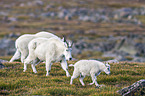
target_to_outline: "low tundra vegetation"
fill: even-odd
[[[70,77],[66,77],[65,75],[65,71],[62,69],[60,64],[59,63],[55,63],[52,65],[52,69],[50,73],[50,76],[45,76],[46,71],[45,69],[45,65],[46,64],[42,63],[36,66],[38,73],[34,74],[31,68],[31,65],[28,65],[28,70],[25,72],[23,72],[23,64],[19,62],[14,62],[12,63],[4,63],[5,67],[4,69],[0,69],[0,75],[1,79],[0,80],[0,95],[77,95],[81,96],[88,95],[96,96],[113,95],[117,95],[119,94],[115,91],[122,89],[124,87],[128,86],[137,81],[141,79],[144,79],[145,69],[144,71],[145,64],[143,63],[133,63],[121,62],[118,64],[114,64],[116,63],[111,64],[111,75],[107,75],[103,72],[98,76],[97,77],[97,82],[100,84],[104,84],[105,86],[98,88],[95,87],[95,85],[86,85],[92,82],[90,75],[84,79],[84,84],[85,82],[86,86],[82,86],[79,81],[79,78],[74,79],[73,85],[70,85]],[[69,71],[72,76],[73,71],[73,67],[69,67]],[[77,61],[70,61],[67,63],[72,64],[73,64]]]

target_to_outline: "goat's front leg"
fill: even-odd
[[[68,66],[66,60],[65,59],[61,61],[61,66],[66,73],[66,76],[69,77],[70,77],[70,75],[68,71]]]
[[[96,86],[99,86],[98,82],[97,84],[97,79],[95,75],[96,74],[91,74],[91,77],[93,82],[88,85],[91,85],[95,83]]]
[[[81,74],[79,79],[82,85],[85,86],[84,81],[83,83],[83,79],[86,77],[82,75]]]

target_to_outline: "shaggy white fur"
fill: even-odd
[[[28,43],[32,40],[36,38],[42,37],[46,38],[57,37],[57,36],[53,34],[48,32],[43,31],[35,34],[25,34],[21,36],[16,40],[15,45],[16,51],[14,55],[11,59],[10,62],[12,62],[17,59],[21,58],[21,62],[23,63],[26,58],[27,57],[29,53],[28,52]]]
[[[73,74],[71,78],[70,84],[72,84],[74,79],[78,77],[80,74],[80,78],[79,79],[82,85],[85,86],[84,81],[83,83],[83,79],[84,79],[86,75],[89,76],[91,76],[93,82],[88,85],[91,85],[95,83],[96,86],[99,86],[98,82],[97,84],[97,80],[96,76],[98,76],[103,70],[106,74],[110,74],[110,66],[109,64],[105,64],[99,61],[95,60],[81,60],[77,62],[73,65],[73,64],[68,65],[70,66],[74,66],[74,70]]]
[[[43,38],[38,38],[34,39],[31,41],[30,42],[28,46],[29,50],[29,54],[27,58],[25,59],[24,66],[24,73],[27,69],[27,64],[30,64],[31,62],[32,68],[34,73],[37,73],[35,66],[36,60],[37,58],[42,61],[45,61],[46,63],[46,72],[47,70],[46,76],[48,76],[51,69],[51,66],[53,62],[56,62],[61,61],[61,65],[64,70],[66,71],[66,75],[69,76],[70,76],[68,71],[68,67],[67,64],[66,59],[69,60],[71,60],[72,56],[71,55],[71,51],[72,49],[64,42],[60,39],[55,37],[53,37],[49,39]]]

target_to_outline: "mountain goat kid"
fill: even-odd
[[[71,54],[72,48],[72,44],[71,46],[69,42],[69,46],[68,43],[62,41],[61,39],[53,37],[53,38],[48,39],[44,38],[37,38],[31,41],[30,42],[28,46],[29,50],[29,54],[27,58],[25,59],[24,64],[24,73],[27,69],[27,64],[31,64],[31,66],[33,70],[34,73],[37,73],[35,66],[35,61],[37,58],[42,61],[45,61],[46,63],[46,72],[47,70],[46,76],[48,76],[51,69],[51,67],[52,63],[61,61],[61,65],[64,71],[65,69],[66,73],[66,76],[69,77],[70,75],[68,71],[68,68],[66,60],[71,60],[72,58]]]
[[[83,83],[83,79],[84,79],[86,75],[90,76],[90,74],[93,82],[88,85],[91,85],[95,83],[95,84],[98,88],[99,84],[98,85],[97,80],[96,76],[98,76],[103,70],[106,74],[110,74],[110,66],[109,64],[105,64],[99,61],[95,60],[81,60],[77,62],[76,61],[75,65],[71,64],[68,66],[74,66],[74,70],[73,74],[71,78],[70,84],[72,84],[74,79],[78,77],[80,74],[80,78],[79,79],[82,85],[85,86],[84,81]]]
[[[11,58],[10,62],[14,62],[13,61],[20,58],[21,56],[21,62],[24,63],[24,61],[28,55],[29,54],[28,51],[28,43],[32,40],[36,38],[42,37],[46,38],[57,37],[57,36],[53,34],[48,32],[42,31],[43,32],[39,32],[35,34],[25,34],[21,36],[16,40],[15,45],[16,51],[13,57]]]

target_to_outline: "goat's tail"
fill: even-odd
[[[73,64],[69,64],[70,67],[75,66]]]

